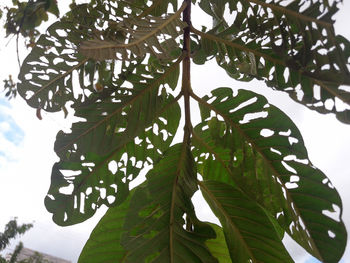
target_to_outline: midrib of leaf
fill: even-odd
[[[40,88],[40,89],[35,92],[34,93],[28,100],[30,100],[34,98],[37,95],[50,86],[50,85],[58,80],[63,78],[70,74],[76,69],[78,68],[83,64],[88,61],[88,59],[84,59],[75,66],[74,66],[69,70],[63,74],[56,77],[50,81],[45,85]]]
[[[250,143],[254,149],[258,152],[275,175],[279,178],[283,177],[284,175],[279,174],[268,159],[267,159],[263,153],[263,152],[249,137],[245,135],[244,131],[235,123],[230,120],[230,118],[225,115],[225,114],[218,110],[213,106],[197,96],[192,92],[191,95],[195,100],[201,104],[207,107],[219,115],[224,119],[226,123],[228,123],[236,129],[246,141]],[[315,252],[317,254],[319,258],[323,260],[323,258],[320,253],[312,237],[308,235],[308,239],[311,243],[311,247]],[[301,219],[302,217],[297,206],[293,207],[291,206],[289,202],[287,202],[288,205],[291,211],[295,210],[293,211],[298,215]],[[282,186],[285,190],[287,196],[288,196],[289,200],[293,201],[293,199],[290,194],[284,183],[282,183]],[[307,231],[310,232],[308,229],[307,224],[304,220],[303,222]],[[283,180],[280,181],[283,182]]]
[[[166,72],[159,78],[157,79],[146,88],[141,91],[131,99],[125,103],[123,104],[113,112],[105,117],[94,125],[82,133],[70,142],[63,146],[55,152],[61,152],[67,148],[68,147],[75,143],[76,140],[78,140],[90,132],[95,129],[100,125],[108,120],[116,114],[120,113],[125,107],[130,106],[135,102],[138,98],[143,96],[143,94],[158,86],[160,82],[176,69],[176,68],[183,58],[183,55],[178,58],[178,59],[174,64],[170,66]]]
[[[97,49],[118,48],[123,48],[127,49],[134,46],[137,46],[149,38],[153,37],[160,31],[164,28],[166,27],[181,15],[182,11],[186,8],[187,4],[188,3],[184,2],[178,11],[171,16],[167,19],[161,25],[142,37],[137,39],[136,40],[126,44],[114,44],[106,42],[107,43],[102,44],[100,43],[98,48],[94,47],[91,48],[87,47],[81,47],[82,50],[88,50],[92,49],[93,50]]]
[[[180,157],[176,172],[176,175],[174,179],[172,191],[171,204],[170,208],[169,229],[169,241],[170,259],[170,263],[174,263],[174,249],[173,238],[174,240],[173,232],[175,232],[174,225],[174,212],[175,208],[176,196],[178,184],[178,179],[180,175],[182,166],[183,166],[185,158],[186,158],[186,149],[187,145],[185,142],[182,144],[182,148]]]
[[[253,262],[258,262],[252,253],[251,250],[243,237],[241,233],[236,226],[232,221],[230,217],[226,212],[224,208],[221,206],[220,202],[217,201],[216,197],[212,195],[211,191],[209,191],[201,181],[197,181],[200,187],[202,191],[203,189],[206,193],[216,205],[224,216],[227,222],[229,222],[231,227],[232,227],[241,241],[241,242],[244,246],[246,250],[249,254]]]

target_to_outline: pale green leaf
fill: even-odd
[[[294,262],[284,247],[282,242],[278,237],[269,219],[259,206],[255,202],[248,198],[239,190],[229,185],[220,182],[212,181],[204,181],[199,185],[204,197],[217,217],[218,217],[223,227],[227,246],[229,250],[231,258],[231,262],[239,263],[244,262],[268,262],[272,263],[289,262]]]

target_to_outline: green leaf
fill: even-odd
[[[164,157],[153,168],[147,175],[147,187],[138,189],[131,201],[130,208],[126,221],[125,228],[128,232],[123,238],[123,245],[129,253],[126,262],[171,262],[175,263],[184,262],[217,262],[210,253],[208,249],[205,245],[205,241],[209,238],[215,238],[215,233],[211,228],[200,222],[196,219],[193,206],[190,199],[197,188],[195,166],[190,152],[187,146],[182,144],[178,144],[173,146],[166,152]],[[186,221],[183,219],[186,214]],[[185,228],[185,224],[190,226]]]
[[[99,70],[100,66],[86,59],[77,52],[76,48],[81,41],[91,39],[93,34],[89,28],[100,26],[101,18],[106,12],[105,8],[101,6],[96,7],[95,9],[88,5],[80,5],[75,8],[58,22],[51,25],[45,34],[40,37],[35,46],[23,62],[19,76],[18,91],[31,107],[43,109],[52,112],[59,111],[69,101],[82,100],[82,96],[86,96],[84,92],[94,92],[94,84],[95,72]],[[114,68],[114,62],[102,63],[100,67]],[[76,80],[77,75],[81,81]],[[84,90],[76,89],[78,87]]]
[[[126,5],[119,2],[119,9],[110,3],[105,1],[94,1],[90,4],[77,5],[59,21],[53,24],[48,28],[46,33],[41,36],[32,50],[23,62],[19,76],[18,92],[27,102],[31,107],[43,109],[52,112],[60,111],[68,102],[78,102],[87,101],[91,93],[97,93],[101,91],[95,87],[102,86],[103,90],[113,90],[97,95],[106,97],[115,90],[117,86],[121,85],[126,79],[117,79],[112,73],[117,72],[120,67],[116,61],[95,62],[87,59],[78,52],[78,47],[81,42],[93,39],[95,35],[93,28],[102,28],[105,22],[112,24],[104,33],[106,38],[111,35],[116,37],[121,40],[126,38],[118,28],[113,26],[116,18],[109,13],[113,11],[118,17],[122,17],[126,15],[120,8]],[[126,72],[133,69],[135,62],[129,64],[123,63],[122,70],[116,74],[127,76]]]
[[[128,197],[120,206],[114,207],[109,208],[105,214],[98,223],[93,230],[80,255],[78,262],[87,263],[116,262],[120,263],[126,261],[127,253],[121,245],[121,240],[123,232],[123,228],[130,203],[130,200],[134,194],[136,189],[133,189]]]
[[[229,251],[226,242],[222,227],[212,223],[206,223],[209,225],[213,228],[216,234],[216,238],[207,240],[205,243],[214,257],[217,258],[219,263],[227,263],[231,261]]]
[[[340,198],[337,192],[323,173],[312,165],[308,159],[303,140],[297,128],[285,114],[267,102],[265,98],[252,92],[240,90],[235,96],[230,88],[220,88],[213,91],[211,96],[203,99],[193,96],[202,106],[209,109],[222,118],[224,122],[215,125],[223,125],[225,128],[223,133],[211,132],[210,125],[203,123],[194,129],[193,137],[197,150],[193,150],[194,155],[199,164],[198,170],[206,180],[216,180],[239,188],[271,213],[274,218],[278,220],[282,228],[310,253],[321,260],[332,262],[339,260],[345,248],[347,234],[343,223],[340,217],[342,213],[342,206]],[[340,210],[338,215],[334,218],[326,215],[324,211],[334,211],[334,207]],[[207,104],[208,99],[213,102]]]
[[[229,250],[232,262],[274,262],[278,263],[283,262],[294,262],[284,247],[282,242],[278,237],[269,219],[259,206],[253,201],[245,196],[242,192],[231,186],[220,182],[212,181],[205,181],[199,184],[204,197],[217,217],[218,217],[223,227],[227,246]]]
[[[118,28],[120,33],[127,36],[126,38],[121,40],[117,38],[105,40],[104,37],[105,36],[104,31],[100,32],[95,32],[95,35],[100,35],[102,39],[98,38],[80,43],[80,51],[85,57],[97,60],[115,59],[126,60],[134,59],[133,56],[142,57],[148,53],[162,60],[171,58],[171,52],[170,51],[179,47],[178,43],[175,41],[177,37],[183,33],[183,29],[187,25],[179,19],[187,4],[183,4],[181,8],[175,14],[164,17],[147,16],[142,18],[136,17],[129,17],[116,24],[114,26]]]
[[[164,85],[173,83],[176,87],[174,75],[178,74],[179,61],[168,68],[163,68],[164,73],[152,73],[153,77],[144,81],[141,74],[151,74],[142,63],[137,68],[135,73],[129,76],[128,80],[133,86],[129,88],[121,87],[109,98],[87,106],[76,108],[75,116],[85,119],[73,124],[71,133],[58,132],[55,150],[61,160],[52,167],[51,185],[45,200],[45,205],[49,212],[53,213],[53,220],[60,225],[69,225],[81,222],[92,216],[98,207],[104,204],[108,206],[121,203],[127,196],[129,182],[136,178],[143,167],[157,161],[171,143],[177,129],[180,117],[180,108],[176,100],[166,92]]]
[[[178,6],[177,0],[152,0],[152,4],[148,7],[144,7],[144,11],[140,15],[141,17],[149,14],[155,16],[160,16],[167,13],[168,9],[171,3],[173,10],[177,10],[177,6]],[[145,6],[147,6],[146,3]]]
[[[200,7],[213,17],[213,22],[218,18],[210,12],[219,2],[227,6],[227,13],[225,17],[221,16],[222,23],[206,33],[193,29],[192,31],[201,36],[203,42],[210,42],[215,48],[210,49],[206,56],[215,56],[219,65],[224,68],[231,77],[240,80],[248,81],[254,78],[266,80],[267,85],[290,94],[291,98],[313,110],[323,113],[334,113],[338,119],[345,123],[350,123],[349,110],[339,111],[335,106],[336,98],[350,106],[350,93],[340,85],[350,85],[349,60],[350,55],[348,51],[350,46],[350,42],[341,36],[337,36],[334,31],[332,17],[338,10],[338,4],[342,1],[335,1],[330,6],[327,0],[319,0],[310,5],[306,2],[301,0],[291,1],[273,1],[251,0],[247,1],[233,0],[216,0],[214,1],[204,1]]]

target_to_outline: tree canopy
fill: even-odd
[[[49,13],[59,16],[56,0],[40,0],[24,2],[14,1],[18,8],[7,12],[7,33],[29,37],[30,54],[22,62],[16,90],[39,115],[41,111],[69,113],[71,108],[78,119],[71,127],[71,132],[58,132],[54,148],[59,160],[52,168],[51,184],[44,202],[56,225],[66,226],[82,222],[93,216],[102,204],[110,208],[93,231],[80,256],[79,262],[270,262],[294,262],[281,241],[286,233],[312,255],[323,262],[338,262],[345,250],[347,235],[341,216],[342,204],[338,193],[324,173],[311,163],[299,130],[291,119],[263,96],[250,91],[224,87],[212,87],[206,96],[200,98],[191,84],[191,63],[202,65],[212,59],[235,80],[243,81],[260,80],[273,89],[288,93],[291,99],[322,114],[331,113],[341,122],[350,124],[350,108],[339,110],[337,100],[350,107],[350,92],[343,86],[350,84],[349,62],[350,44],[344,37],[335,33],[333,16],[338,10],[341,0],[182,0],[92,0],[84,4],[71,3],[71,10],[55,22],[40,37],[36,29]],[[219,221],[220,225],[199,221],[191,199],[196,191],[200,191]],[[192,25],[191,8],[198,8],[212,18],[212,24],[196,28]],[[145,182],[132,189],[129,184],[148,168]],[[193,123],[193,102],[199,105],[201,122]],[[340,210],[338,217],[330,217],[324,211]],[[174,141],[175,134],[183,127],[181,141]],[[7,89],[14,90],[9,79]]]

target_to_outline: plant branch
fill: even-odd
[[[184,136],[184,140],[183,140],[185,144],[189,145],[190,141],[191,130],[192,124],[191,126],[190,107],[190,95],[191,91],[190,70],[190,63],[191,65],[190,56],[191,51],[190,42],[190,38],[191,16],[191,0],[186,0],[183,2],[188,4],[183,12],[183,21],[187,23],[188,27],[184,28],[184,33],[183,52],[186,54],[183,60],[182,87],[182,92],[184,96],[185,119]]]

